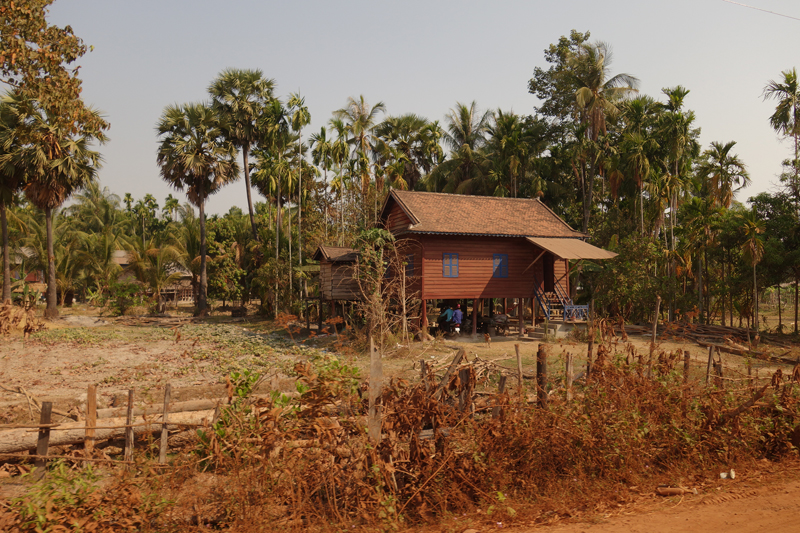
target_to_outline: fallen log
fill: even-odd
[[[696,340],[695,342],[702,347],[712,347],[722,352],[738,355],[744,357],[748,356],[756,358],[756,359],[765,360],[776,363],[781,363],[794,366],[797,362],[796,360],[770,354],[763,352],[737,348],[728,345],[708,342],[700,340]]]
[[[27,429],[17,429],[0,432],[0,455],[35,450],[37,445],[38,433]],[[85,422],[73,422],[59,425],[50,435],[49,446],[59,446],[79,444],[84,442],[86,426]],[[125,433],[126,417],[105,418],[97,427],[109,429],[96,429],[95,436],[95,441],[105,440],[122,437]],[[179,426],[183,424],[201,424],[205,421],[210,422],[214,415],[214,409],[201,411],[170,413],[168,427]],[[135,434],[143,434],[160,432],[162,427],[160,414],[154,414],[153,418],[148,420],[136,417],[133,429]],[[150,422],[144,426],[143,422]]]

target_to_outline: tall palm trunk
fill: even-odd
[[[249,173],[248,157],[249,153],[249,145],[245,144],[242,148],[243,162],[243,170],[246,186],[246,191],[249,215],[253,237],[258,243],[259,241],[252,202],[251,191],[251,183]]]
[[[46,234],[47,260],[48,270],[47,279],[46,308],[44,314],[45,318],[53,319],[58,318],[59,314],[57,306],[57,291],[54,250],[53,227],[53,215],[52,208],[48,207],[45,209],[46,227]]]
[[[754,263],[753,268],[753,277],[754,285],[753,289],[754,305],[754,329],[757,335],[759,330],[758,309],[757,279],[756,272],[756,266]]]
[[[7,210],[5,204],[0,203],[0,223],[2,227],[2,243],[3,265],[3,280],[2,303],[11,300],[11,286],[10,263],[10,250],[8,238]]]
[[[703,301],[703,270],[702,265],[703,261],[702,257],[702,253],[698,253],[698,270],[697,274],[698,284],[698,295],[699,313],[698,317],[700,323],[703,323],[704,302]]]
[[[206,230],[205,221],[204,200],[200,200],[199,205],[200,239],[200,276],[198,302],[198,310],[201,314],[208,306],[207,299],[208,280],[207,279],[206,252]]]
[[[275,316],[277,319],[278,309],[278,289],[279,285],[278,281],[279,275],[279,244],[281,228],[281,207],[280,196],[281,192],[280,179],[280,174],[278,174],[277,179],[276,210],[276,221],[275,244],[275,256],[276,260],[275,271],[274,298],[274,308]]]
[[[299,132],[298,141],[298,220],[298,266],[302,266],[302,145],[301,143],[302,127]]]

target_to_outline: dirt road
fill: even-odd
[[[777,480],[772,476],[767,476],[768,480],[760,483],[761,476],[753,480],[743,479],[732,484],[726,489],[722,480],[718,491],[716,487],[697,495],[670,498],[652,497],[616,513],[598,516],[589,521],[556,524],[543,527],[504,529],[510,533],[636,533],[703,532],[745,533],[756,532],[800,532],[800,472],[797,465],[792,465],[791,472],[782,472]]]

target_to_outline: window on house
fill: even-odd
[[[406,277],[414,277],[414,254],[408,254],[405,259],[406,263],[405,268],[405,273]]]
[[[443,277],[458,277],[458,253],[443,253]]]
[[[508,278],[508,254],[493,254],[493,277],[498,278]]]

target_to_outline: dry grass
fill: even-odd
[[[300,399],[275,396],[269,403],[234,402],[196,444],[174,458],[173,468],[165,472],[150,467],[143,456],[134,472],[111,474],[106,483],[132,501],[125,519],[142,531],[192,531],[205,526],[233,531],[340,530],[395,530],[447,523],[457,516],[467,516],[473,523],[553,520],[593,508],[622,504],[630,500],[629,486],[677,485],[709,471],[730,468],[762,458],[778,461],[798,455],[790,440],[800,415],[798,385],[787,381],[765,389],[743,381],[730,381],[727,389],[685,382],[682,374],[673,368],[677,358],[665,356],[651,367],[605,346],[588,379],[576,383],[574,400],[566,401],[555,379],[547,386],[552,389],[547,408],[535,408],[513,390],[501,395],[476,395],[475,371],[454,375],[438,398],[435,384],[393,380],[384,387],[382,397],[384,439],[375,447],[366,436],[364,388],[355,369],[330,358],[296,366]],[[113,506],[106,491],[75,503],[61,501],[49,524],[70,527],[68,519],[79,516],[86,531],[94,523],[99,531],[121,530],[122,525],[106,519]],[[34,531],[25,525],[24,498],[10,505],[0,521],[6,531]],[[458,410],[458,397],[477,398],[474,409]],[[496,405],[502,407],[497,418],[490,413]]]

